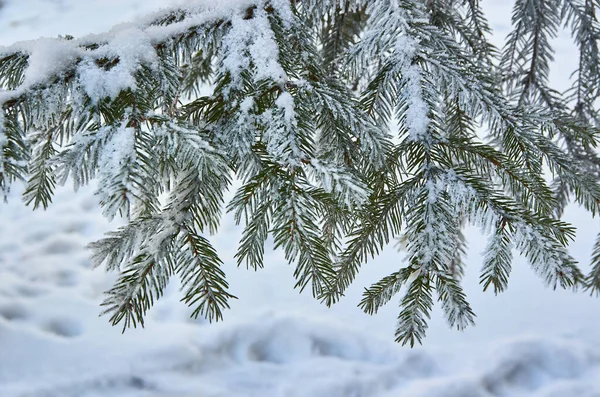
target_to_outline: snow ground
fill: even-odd
[[[478,230],[469,230],[470,249],[464,286],[478,316],[477,326],[460,333],[448,328],[438,310],[434,314],[424,346],[409,350],[392,342],[397,307],[391,303],[375,316],[367,316],[356,308],[363,288],[399,267],[402,255],[391,249],[365,267],[343,301],[330,309],[293,289],[292,268],[286,265],[280,253],[267,252],[265,269],[256,272],[236,268],[233,257],[240,230],[226,217],[220,233],[212,238],[225,263],[232,293],[238,296],[222,323],[210,325],[189,319],[190,310],[180,303],[176,282],[171,285],[164,298],[151,310],[146,329],[129,330],[123,335],[98,314],[102,292],[108,289],[115,277],[98,269],[92,271],[84,246],[118,225],[102,219],[92,186],[73,194],[69,187],[59,189],[50,210],[33,212],[19,201],[17,186],[8,204],[0,203],[0,397],[64,397],[320,396],[386,397],[397,396],[468,397],[515,396],[562,397],[600,397],[600,300],[582,294],[546,290],[522,260],[516,262],[508,291],[500,296],[482,292],[478,283],[479,255],[485,244]],[[0,45],[37,37],[98,32],[167,3],[159,0],[8,0],[6,7],[0,10]],[[571,248],[581,263],[587,263],[598,225],[577,208],[570,208],[566,216],[579,227],[578,239]],[[563,37],[557,39],[557,66],[553,76],[558,86],[565,84],[574,59]],[[509,27],[510,5],[502,0],[490,0],[487,6],[500,41]]]

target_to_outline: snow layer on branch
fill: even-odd
[[[301,160],[304,156],[302,150],[298,147],[296,134],[297,126],[297,121],[295,112],[294,99],[288,92],[283,92],[279,96],[275,103],[275,107],[264,112],[261,116],[261,122],[266,127],[264,137],[267,142],[267,151],[274,157],[288,164],[295,166],[299,165]]]
[[[400,75],[397,88],[401,95],[408,108],[406,112],[405,126],[408,131],[411,140],[431,144],[431,137],[428,131],[429,121],[429,107],[423,96],[422,68],[413,61],[420,48],[418,37],[413,36],[409,22],[415,15],[407,15],[407,11],[399,5],[397,1],[383,0],[374,2],[368,2],[367,12],[370,16],[370,23],[361,40],[350,52],[355,54],[359,57],[362,68],[366,68],[369,63],[378,58],[383,62],[391,62],[393,66],[390,75]]]
[[[28,62],[28,67],[25,73],[25,78],[22,85],[23,88],[28,88],[38,84],[43,83],[52,77],[59,75],[68,69],[71,64],[80,56],[81,50],[74,46],[69,41],[62,39],[56,39],[42,38],[35,41],[31,47]]]
[[[483,199],[478,196],[477,192],[462,179],[452,168],[445,172],[444,178],[447,184],[447,190],[449,198],[457,217],[466,217],[472,225],[479,227],[484,235],[489,234],[498,217],[490,206],[481,206],[479,202]]]
[[[289,123],[295,123],[294,120],[295,111],[294,110],[294,100],[292,96],[289,92],[284,92],[280,94],[275,103],[279,108],[283,110],[284,119]]]
[[[315,20],[322,19],[327,12],[332,9],[338,8],[343,10],[357,8],[369,3],[374,3],[373,1],[361,0],[303,0],[301,3],[305,14],[309,15],[315,18]],[[286,0],[277,0],[281,2]]]
[[[136,89],[135,74],[143,64],[152,67],[156,66],[157,57],[151,36],[140,29],[131,28],[119,32],[105,45],[94,51],[94,60],[89,60],[78,65],[78,73],[81,85],[86,93],[94,103],[105,97],[115,98],[121,91],[128,88]],[[102,58],[109,59],[118,59],[118,63],[113,67],[107,70],[93,62]]]
[[[121,24],[106,33],[91,35],[73,40],[44,38],[36,40],[20,42],[7,47],[0,47],[0,57],[20,52],[29,56],[29,62],[23,83],[17,90],[4,92],[0,100],[5,101],[35,86],[48,84],[53,77],[75,72],[85,93],[95,102],[105,97],[113,98],[122,90],[135,88],[135,75],[142,65],[153,68],[157,60],[156,45],[200,26],[221,20],[232,20],[232,26],[224,41],[227,56],[223,60],[223,65],[234,75],[234,81],[240,81],[235,77],[252,61],[255,67],[254,80],[271,79],[277,82],[285,82],[286,76],[278,61],[278,52],[264,7],[265,0],[244,1],[223,0],[219,1],[194,1],[179,8],[167,9],[144,18],[135,23]],[[293,18],[289,5],[284,0],[271,3],[289,27]],[[152,23],[157,20],[163,19],[176,10],[182,10],[186,16],[182,21],[163,26]],[[245,10],[251,6],[257,6],[254,18],[244,20]]]
[[[135,163],[135,129],[128,127],[123,123],[117,130],[107,129],[100,134],[106,134],[106,137],[100,138],[107,140],[99,158],[100,184],[104,188],[98,190],[101,200],[105,202],[111,202],[110,195],[127,195],[127,201],[129,202],[131,198],[129,194],[133,189],[129,180],[131,164]],[[115,216],[118,208],[108,205],[104,209],[104,213],[110,220]]]
[[[118,174],[121,170],[123,166],[128,160],[134,150],[135,136],[135,130],[132,128],[127,128],[123,126],[111,134],[99,160],[100,164],[99,167],[103,174],[110,175]]]
[[[354,205],[361,206],[368,198],[371,191],[368,186],[361,183],[355,178],[347,172],[349,171],[341,167],[323,163],[316,159],[311,159],[310,163],[313,168],[314,173],[318,176],[318,180],[321,186],[328,192],[334,192],[342,198],[345,206],[349,208]]]
[[[421,70],[419,66],[413,63],[413,59],[417,51],[418,43],[415,39],[404,35],[398,37],[395,44],[395,57],[397,61],[397,68],[401,75],[404,88],[401,92],[408,104],[408,108],[406,114],[406,125],[410,134],[410,138],[415,141],[422,141],[429,143],[430,138],[428,133],[429,117],[428,118],[429,107],[423,98],[421,75]]]
[[[408,248],[409,258],[416,258],[423,270],[431,270],[437,262],[447,262],[455,248],[455,244],[452,236],[453,230],[448,230],[453,226],[449,221],[454,222],[453,214],[450,214],[450,203],[443,196],[448,187],[448,181],[445,174],[436,176],[430,177],[422,188],[422,193],[414,199],[419,200],[424,200],[424,209],[422,213],[418,213],[411,215],[414,219],[413,222],[424,227],[418,228],[413,234],[409,235],[410,241]],[[421,203],[415,203],[415,208],[419,207]]]
[[[558,283],[563,279],[570,280],[573,284],[576,278],[572,266],[575,262],[570,256],[564,247],[556,247],[556,243],[554,243],[533,226],[520,221],[516,228],[514,235],[514,247],[520,252],[528,257],[531,266],[536,273],[541,277],[547,285],[555,289]]]
[[[252,19],[244,19],[240,14],[231,18],[232,27],[223,39],[224,56],[221,62],[226,71],[230,73],[232,81],[230,89],[240,89],[242,80],[240,75],[241,71],[249,70],[252,64],[253,78],[255,82],[262,80],[269,79],[282,85],[287,79],[285,72],[278,62],[279,56],[279,50],[272,31],[265,11],[257,8]]]

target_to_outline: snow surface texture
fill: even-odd
[[[356,308],[363,287],[398,268],[402,255],[391,249],[365,267],[342,302],[330,309],[293,290],[293,269],[286,265],[281,253],[266,252],[266,268],[257,272],[236,268],[233,256],[240,232],[228,217],[214,243],[225,262],[232,293],[240,297],[225,314],[225,322],[212,325],[189,319],[190,310],[178,301],[181,295],[173,282],[162,300],[150,311],[146,329],[129,330],[123,335],[98,316],[102,293],[109,288],[116,276],[92,269],[84,245],[119,225],[117,220],[109,224],[102,216],[93,187],[82,188],[75,196],[69,189],[59,189],[50,210],[33,212],[21,204],[17,185],[8,204],[0,203],[0,397],[67,397],[316,396],[375,396],[488,397],[493,396],[600,397],[600,301],[581,294],[547,290],[523,261],[515,263],[508,291],[498,297],[482,292],[477,279],[485,242],[474,229],[466,232],[471,245],[464,285],[477,316],[477,326],[460,333],[449,329],[438,310],[434,312],[424,347],[405,349],[392,342],[397,307],[392,303],[371,318]],[[98,33],[116,24],[167,3],[159,0],[9,0],[0,11],[0,46],[45,35]],[[587,263],[597,226],[584,212],[570,207],[566,217],[580,228],[577,242],[570,249],[580,261]],[[509,27],[510,5],[503,0],[490,0],[487,7],[500,41]],[[565,39],[556,41],[559,62],[554,72],[558,89],[565,85],[564,70],[573,70]]]

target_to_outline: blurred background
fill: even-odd
[[[69,184],[58,189],[50,209],[34,211],[21,203],[22,186],[15,185],[6,203],[0,203],[0,397],[217,396],[408,396],[557,396],[600,396],[600,299],[581,293],[548,290],[521,259],[516,259],[508,291],[498,296],[482,292],[478,280],[486,240],[476,228],[466,230],[470,245],[464,287],[477,316],[477,325],[461,333],[448,327],[438,308],[434,311],[424,345],[413,349],[393,343],[399,297],[372,317],[356,308],[364,287],[403,266],[403,254],[391,247],[365,266],[344,300],[330,309],[294,289],[293,268],[287,265],[280,253],[267,249],[264,268],[257,272],[235,267],[234,255],[241,231],[227,215],[218,235],[210,237],[224,262],[232,293],[239,298],[225,314],[225,322],[210,324],[189,318],[191,311],[182,302],[176,279],[171,283],[165,295],[151,311],[145,328],[125,331],[109,326],[107,317],[99,317],[103,295],[116,276],[91,267],[85,246],[121,224],[117,219],[111,223],[102,218],[93,184],[74,192]],[[177,2],[161,0],[0,0],[0,47],[20,41],[68,34],[78,37],[107,30]],[[571,249],[586,271],[594,238],[600,226],[583,211],[570,206],[565,219],[578,226],[578,236]],[[566,89],[576,59],[567,33],[562,32],[554,43],[557,54],[552,76],[556,89]],[[494,42],[500,47],[510,28],[511,1],[490,0],[483,2],[495,33]]]

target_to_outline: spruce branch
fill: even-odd
[[[185,295],[181,300],[190,306],[196,306],[191,317],[197,317],[201,315],[210,321],[223,319],[223,309],[229,308],[228,300],[236,297],[227,292],[228,284],[225,280],[225,274],[220,267],[222,263],[214,249],[208,241],[188,227],[183,227],[178,239],[178,243],[182,248],[175,260],[177,273],[180,275]]]
[[[427,327],[427,319],[429,319],[433,304],[432,290],[433,288],[432,281],[429,274],[425,273],[417,273],[409,283],[408,288],[400,304],[401,310],[398,319],[398,325],[395,333],[396,341],[404,345],[409,344],[413,348],[416,342],[422,343]]]
[[[220,320],[234,295],[229,291],[222,261],[206,236],[218,233],[224,208],[243,229],[235,258],[239,267],[262,268],[269,237],[294,267],[295,286],[330,305],[340,300],[363,266],[399,237],[404,243],[404,263],[365,291],[359,306],[371,315],[397,295],[401,295],[396,341],[413,345],[424,338],[435,295],[450,326],[463,329],[476,318],[461,285],[466,246],[463,225],[477,226],[489,237],[480,277],[482,287],[498,293],[507,289],[514,251],[524,256],[545,284],[553,288],[586,287],[593,294],[599,291],[600,248],[595,244],[591,273],[585,277],[567,250],[575,229],[559,218],[570,199],[594,216],[600,213],[600,168],[597,99],[600,90],[598,2],[593,0],[517,0],[513,9],[513,29],[501,53],[489,42],[490,26],[478,0],[372,0],[254,0],[208,8],[184,5],[138,21],[125,30],[78,39],[66,37],[0,48],[0,188],[6,198],[12,182],[26,181],[24,200],[37,208],[49,205],[56,185],[72,181],[76,189],[95,179],[105,217],[125,217],[125,224],[91,245],[93,263],[121,273],[103,304],[112,324],[144,325],[144,316],[174,275],[183,281],[183,301],[208,320]],[[571,88],[563,93],[554,90],[549,79],[554,51],[552,40],[562,26],[570,30],[580,57]],[[226,190],[238,186],[232,200],[225,202]]]
[[[358,306],[368,314],[373,314],[377,313],[378,309],[386,304],[398,293],[399,293],[402,287],[409,279],[415,270],[408,267],[406,267],[383,278],[364,291],[363,298]]]
[[[495,294],[502,292],[507,288],[509,275],[512,267],[512,244],[510,234],[508,233],[506,220],[500,219],[496,223],[494,234],[489,241],[485,251],[484,262],[482,269],[482,273],[480,277],[480,282],[483,286],[484,292],[493,284]]]
[[[591,295],[600,295],[600,235],[597,235],[595,243],[593,247],[592,260],[592,269],[586,280],[586,286],[587,290],[589,290]]]
[[[438,292],[439,300],[448,322],[451,327],[455,327],[459,330],[463,330],[467,327],[475,324],[474,318],[475,314],[466,299],[466,296],[457,280],[450,274],[446,275],[439,272],[436,276],[436,291]]]

